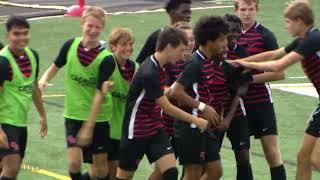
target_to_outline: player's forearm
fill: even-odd
[[[199,105],[200,102],[196,100],[189,95],[182,89],[176,89],[174,84],[172,87],[171,85],[171,90],[170,97],[176,100],[177,100],[181,107],[182,106],[186,106],[192,108],[198,109]]]
[[[259,74],[253,75],[253,81],[250,83],[263,83],[272,81],[276,81],[285,79],[285,72],[283,71],[279,71],[281,72],[266,72]]]
[[[162,108],[165,113],[172,117],[176,118],[178,120],[184,121],[190,123],[194,123],[195,121],[195,117],[187,113],[173,105],[169,103],[169,104]]]
[[[239,103],[239,98],[241,98],[237,95],[235,95],[232,99],[229,111],[225,118],[223,119],[228,126],[229,127],[238,107]]]
[[[276,50],[270,51],[268,51],[251,56],[241,59],[242,61],[249,62],[259,62],[270,61],[278,59],[282,57],[286,54],[284,50],[284,48],[281,48]]]
[[[33,103],[36,108],[38,113],[41,117],[45,117],[46,116],[44,107],[42,99],[42,94],[38,86],[36,84],[35,87],[32,98],[33,98]]]
[[[56,75],[59,70],[59,68],[54,64],[52,64],[45,72],[42,76],[41,78],[42,82],[43,80],[47,82],[48,82]]]
[[[89,112],[88,120],[86,120],[90,123],[93,123],[94,124],[96,120],[96,117],[100,110],[100,108],[104,98],[104,94],[99,90],[96,90],[96,93],[93,100],[90,113]]]

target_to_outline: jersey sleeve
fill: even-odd
[[[147,77],[143,78],[146,80],[142,83],[144,83],[144,87],[146,91],[146,98],[151,99],[155,99],[159,98],[164,95],[164,93],[160,83],[160,78],[158,73],[153,73]]]
[[[274,50],[279,48],[279,46],[276,38],[274,34],[275,33],[273,33],[270,31],[266,31],[264,34],[264,41],[266,50],[269,51]]]
[[[3,57],[0,57],[0,86],[2,87],[4,83],[5,80],[7,80],[9,68],[7,67],[9,67],[9,63],[7,59]]]
[[[54,62],[55,65],[59,68],[61,68],[66,64],[67,60],[67,54],[74,40],[75,39],[71,39],[64,43],[64,44],[60,50],[59,54],[56,58]]]
[[[156,31],[149,35],[149,36],[146,41],[137,58],[136,61],[137,62],[140,64],[148,57],[154,53],[155,51],[157,41],[160,30]]]
[[[320,51],[320,43],[319,38],[313,37],[314,36],[309,36],[301,40],[301,41],[293,51],[301,55],[306,59],[308,59],[312,57],[316,52]]]
[[[198,82],[201,72],[201,66],[202,66],[200,62],[196,60],[192,59],[188,61],[187,61],[184,69],[177,80],[177,82],[181,84],[186,88],[191,86],[195,83]]]
[[[35,57],[36,63],[36,78],[38,78],[39,72],[39,68],[40,70],[39,65],[40,65],[39,62],[39,55],[35,50],[31,49],[31,50]]]
[[[285,47],[285,52],[288,53],[289,53],[295,49],[299,43],[300,40],[298,39],[296,39],[293,41]]]
[[[97,89],[101,90],[102,86],[102,84],[110,78],[113,73],[115,69],[115,62],[113,58],[114,57],[110,55],[106,57],[105,58],[101,63],[99,69],[98,76]]]

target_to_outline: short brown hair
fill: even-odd
[[[259,0],[235,0],[234,3],[234,8],[237,9],[239,8],[239,2],[242,1],[243,1],[248,4],[255,3],[256,3],[256,8],[258,8],[259,2]]]
[[[295,1],[291,1],[287,7],[284,12],[284,17],[289,19],[291,20],[295,20],[300,19],[307,25],[314,25],[314,13],[309,2],[310,1],[304,0],[293,0]]]
[[[86,20],[86,18],[91,16],[101,21],[104,27],[106,16],[106,11],[100,7],[93,6],[91,7],[87,7],[84,11],[81,18],[81,24],[83,24]]]
[[[119,43],[120,39],[125,39],[126,41],[130,41],[134,42],[134,36],[132,32],[127,28],[117,28],[113,30],[112,31],[109,35],[108,42],[109,42],[109,46],[113,45],[117,45]]]
[[[179,29],[173,26],[163,28],[158,37],[158,38],[156,46],[156,51],[162,52],[169,44],[174,48],[177,48],[182,42],[184,45],[188,45],[188,41],[186,33]]]

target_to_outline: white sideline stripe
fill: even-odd
[[[306,79],[308,77],[304,76],[300,76],[296,77],[287,77],[290,79]]]
[[[292,84],[270,84],[270,87],[274,89],[275,88],[291,87],[313,87],[313,84],[311,83],[294,83]]]
[[[272,89],[277,89],[282,91],[294,93],[307,96],[314,97],[318,98],[319,97],[317,92],[313,85],[310,83],[298,83],[296,84],[270,84]]]

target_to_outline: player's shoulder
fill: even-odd
[[[320,33],[319,29],[315,28],[311,28],[306,37],[307,38],[311,40],[312,39],[316,41],[319,41],[320,37]]]
[[[267,37],[271,35],[272,36],[274,36],[274,34],[270,29],[259,23],[257,23],[256,26],[256,31],[264,36],[268,36]]]
[[[158,65],[152,57],[153,56],[149,56],[140,66],[138,71],[136,75],[137,76],[140,78],[147,79],[151,79],[157,76],[159,76]]]

